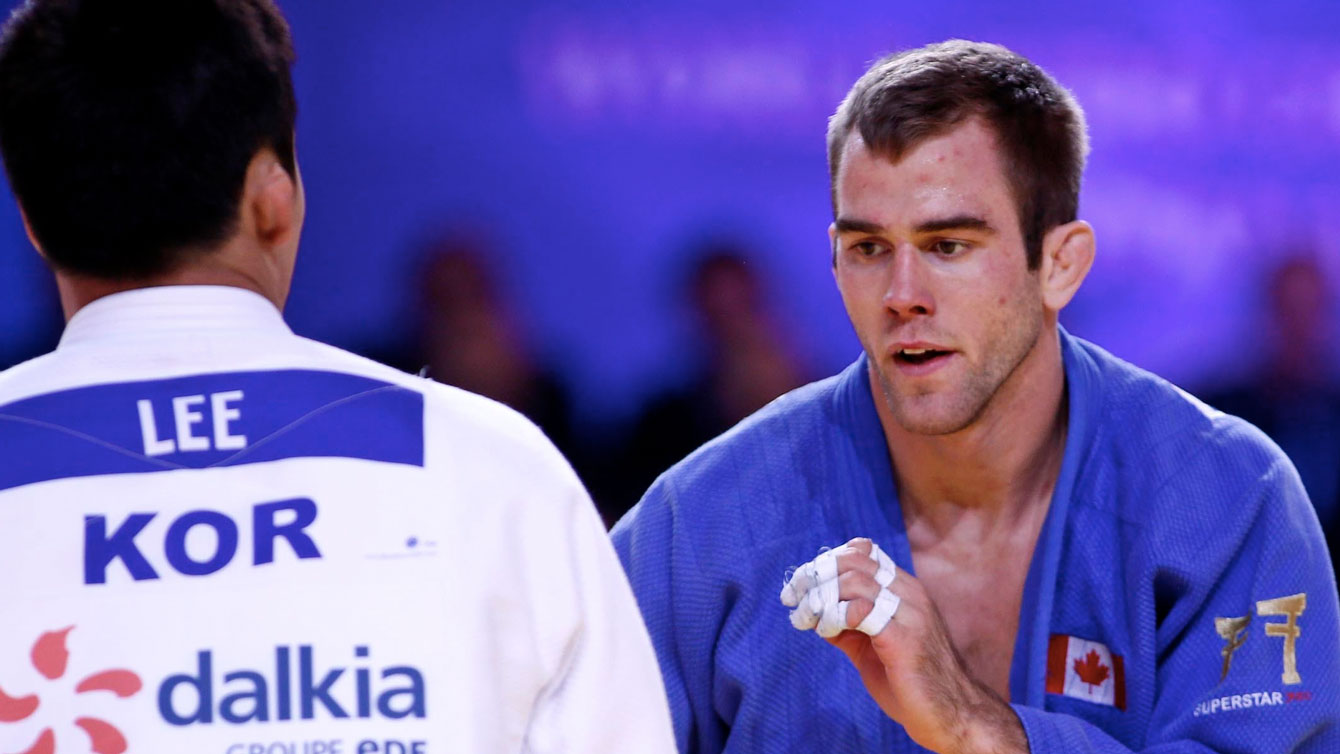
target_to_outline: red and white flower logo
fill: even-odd
[[[42,634],[33,645],[30,656],[35,669],[46,679],[55,680],[64,676],[70,655],[66,647],[66,638],[74,626],[63,629]],[[123,669],[111,669],[95,673],[81,680],[74,689],[77,694],[108,691],[120,698],[130,698],[142,688],[141,678],[132,671]],[[122,754],[127,751],[128,745],[125,736],[114,726],[106,721],[91,717],[78,717],[72,722],[87,734],[91,742],[91,750],[96,754]],[[35,693],[17,697],[10,696],[0,687],[0,722],[9,723],[25,720],[34,714],[41,704],[39,696]],[[55,754],[55,734],[49,726],[41,732],[33,745],[18,754]]]

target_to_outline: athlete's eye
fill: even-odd
[[[939,240],[931,248],[935,253],[943,257],[951,257],[958,256],[965,252],[970,248],[968,244],[964,242],[951,240]]]
[[[857,255],[861,257],[875,257],[887,250],[887,247],[882,244],[875,241],[863,241],[853,245],[852,248]]]

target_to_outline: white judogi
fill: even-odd
[[[497,403],[386,367],[292,334],[268,300],[240,288],[175,286],[123,292],[95,301],[73,316],[57,350],[0,375],[0,751],[129,751],[168,754],[445,754],[449,752],[669,752],[673,747],[666,702],[652,647],[618,561],[584,489],[562,457],[532,424]]]

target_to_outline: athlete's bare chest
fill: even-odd
[[[1032,551],[1031,542],[1027,548],[1003,546],[988,553],[978,553],[968,557],[952,558],[953,548],[948,551],[913,552],[914,565],[917,574],[944,617],[954,644],[972,675],[1008,700],[1010,671],[1018,625],[1022,595]]]

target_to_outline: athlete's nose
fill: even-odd
[[[934,299],[930,287],[929,270],[925,260],[918,249],[910,245],[901,245],[894,251],[892,263],[889,267],[890,277],[883,299],[883,304],[898,317],[903,318],[933,314],[935,309]]]

